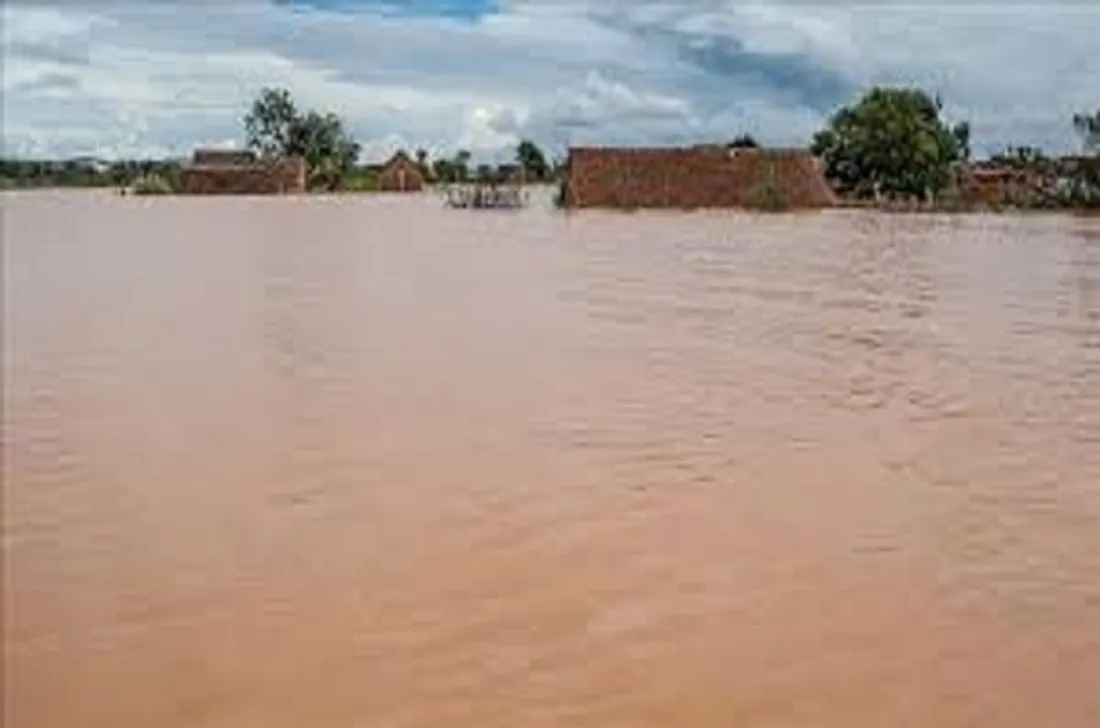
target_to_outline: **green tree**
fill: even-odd
[[[757,142],[755,138],[748,134],[743,134],[734,138],[728,145],[729,148],[737,149],[750,148],[760,148],[761,145]]]
[[[951,133],[955,140],[959,152],[959,156],[962,161],[969,161],[971,156],[971,126],[969,122],[964,121],[957,124],[951,128]]]
[[[456,177],[454,164],[452,160],[445,158],[437,158],[431,163],[432,175],[436,181],[446,183],[452,183],[456,181]]]
[[[456,154],[453,161],[454,173],[455,181],[464,182],[469,179],[469,165],[472,155],[468,150],[460,149]]]
[[[268,158],[275,157],[300,156],[304,158],[309,170],[309,185],[311,189],[337,189],[353,170],[360,151],[360,146],[345,129],[342,119],[333,113],[322,113],[312,110],[304,113],[298,110],[288,90],[277,88],[263,88],[244,120],[248,146]]]
[[[495,182],[497,176],[492,165],[485,163],[477,165],[475,176],[476,181],[485,184]]]
[[[1075,114],[1073,118],[1073,123],[1074,127],[1081,136],[1086,151],[1093,153],[1100,153],[1100,109],[1092,114],[1085,113]]]
[[[432,177],[432,168],[429,162],[429,154],[427,150],[423,148],[418,148],[415,153],[415,155],[420,172],[426,179]]]
[[[1069,178],[1070,186],[1069,202],[1073,206],[1100,210],[1100,109],[1093,114],[1081,113],[1073,116],[1073,126],[1081,136],[1086,156],[1070,162]]]
[[[1041,148],[1025,145],[1019,146],[1009,146],[1002,152],[992,156],[991,161],[1005,166],[1023,169],[1048,162],[1049,158]]]
[[[919,89],[902,87],[875,87],[852,106],[841,108],[832,115],[826,127],[814,136],[812,152],[823,160],[825,174],[841,192],[863,198],[879,194],[889,197],[909,197],[940,194],[951,183],[953,166],[968,155],[970,129],[965,123],[950,128],[940,117],[942,106],[940,100]]]
[[[288,89],[265,87],[254,101],[244,121],[248,146],[266,157],[282,156],[291,153],[295,128],[300,122],[300,115]]]
[[[542,181],[549,177],[550,166],[543,151],[532,140],[524,139],[517,144],[515,158],[523,172],[525,178]]]

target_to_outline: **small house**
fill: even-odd
[[[422,190],[424,185],[424,176],[419,164],[415,161],[403,150],[399,150],[383,165],[379,175],[379,189],[383,191],[398,192],[418,192]]]
[[[967,199],[976,204],[990,206],[998,206],[1024,203],[1036,195],[1038,186],[1035,171],[1031,170],[992,163],[979,163],[971,165],[964,173],[963,184],[964,193]]]
[[[563,202],[568,207],[651,208],[752,208],[762,207],[823,208],[836,204],[835,196],[822,175],[819,162],[807,149],[784,149],[737,148],[723,144],[699,144],[687,147],[650,147],[646,148],[574,147],[570,149],[567,163],[568,177],[564,187]]]
[[[181,171],[181,191],[185,194],[238,194],[255,195],[300,193],[306,190],[307,164],[298,156],[259,161],[251,150],[199,149],[194,152],[191,164],[185,165]]]

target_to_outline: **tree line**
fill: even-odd
[[[851,104],[837,109],[811,140],[810,151],[822,160],[824,174],[840,195],[857,199],[941,199],[959,184],[959,170],[971,160],[971,128],[968,122],[949,123],[944,117],[942,99],[916,87],[874,87]],[[299,155],[307,162],[309,189],[318,191],[365,190],[377,185],[377,172],[358,162],[363,148],[351,135],[343,119],[334,113],[299,108],[287,88],[263,88],[242,120],[246,146],[264,158]],[[53,162],[0,159],[0,185],[8,187],[33,186],[118,186],[155,178],[158,188],[173,189],[181,163],[170,161],[122,161],[96,167],[76,160]],[[552,159],[532,139],[523,139],[517,144],[510,162],[503,164],[474,163],[468,149],[431,159],[426,149],[415,150],[415,158],[428,182],[494,182],[512,179],[518,172],[525,181],[548,182],[561,179],[565,170],[561,159]],[[1100,112],[1076,113],[1069,122],[1080,136],[1084,153],[1068,172],[1070,179],[1062,195],[1070,203],[1100,206]],[[1049,166],[1055,161],[1037,147],[1011,146],[990,158],[993,162],[1022,169]],[[727,144],[732,147],[760,146],[750,135],[739,135]]]
[[[106,161],[90,158],[81,158],[61,160],[45,160],[0,158],[0,189],[9,189],[43,187],[89,188],[100,187],[123,187],[142,177],[149,176],[159,177],[174,185],[178,179],[182,163],[176,160],[152,159]]]

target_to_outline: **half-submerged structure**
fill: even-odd
[[[181,169],[181,192],[187,194],[237,194],[254,195],[300,193],[306,190],[306,162],[299,156],[269,160],[259,159],[249,150],[199,149],[194,152],[192,162]]]
[[[404,150],[398,150],[378,170],[378,187],[380,191],[393,192],[420,192],[424,186],[424,175],[419,164],[412,159]]]
[[[836,204],[836,196],[824,178],[818,160],[806,149],[746,148],[720,144],[703,144],[689,147],[572,147],[568,153],[566,178],[562,188],[561,205],[572,208],[684,208],[808,209],[830,207]]]
[[[446,202],[449,207],[467,209],[516,209],[524,207],[526,203],[526,196],[521,186],[516,184],[475,183],[475,184],[450,186],[446,191]]]

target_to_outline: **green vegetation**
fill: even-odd
[[[356,168],[343,178],[342,183],[341,190],[349,192],[356,192],[360,193],[371,192],[375,192],[379,190],[379,178],[377,174],[368,170],[361,168]]]
[[[843,107],[833,114],[826,127],[815,135],[810,149],[823,160],[825,173],[840,193],[858,198],[933,198],[943,192],[951,182],[953,166],[969,157],[970,127],[965,122],[952,127],[940,118],[942,107],[940,100],[919,89],[875,87],[852,106]]]
[[[345,130],[343,120],[331,112],[322,113],[314,110],[303,112],[297,108],[288,90],[279,88],[263,88],[244,120],[248,148],[257,151],[263,158],[302,156],[308,165],[308,187],[312,190],[339,190],[344,180],[353,170],[361,147]]]
[[[970,125],[966,122],[948,124],[939,97],[915,87],[874,87],[851,104],[838,109],[811,141],[811,151],[821,159],[825,176],[841,197],[907,208],[918,202],[934,209],[966,208],[970,153]],[[299,155],[307,161],[309,190],[367,192],[378,189],[378,167],[358,164],[361,148],[340,117],[331,112],[299,109],[287,88],[262,88],[243,119],[245,143],[265,159]],[[1030,181],[1012,190],[1009,202],[1018,207],[1061,208],[1100,208],[1100,109],[1074,114],[1071,121],[1082,142],[1082,156],[1053,158],[1034,146],[1011,146],[987,160],[997,167],[1018,170]],[[125,187],[139,194],[162,194],[178,189],[182,162],[174,160],[103,160],[82,158],[67,160],[0,159],[0,190],[45,187]],[[565,202],[567,169],[564,158],[551,158],[532,139],[521,139],[509,161],[500,164],[474,163],[470,150],[458,149],[451,155],[431,158],[427,149],[415,149],[415,159],[428,183],[501,183],[515,180],[558,183],[556,204]],[[785,192],[772,176],[749,193],[758,209],[786,209]],[[741,134],[726,144],[731,149],[750,149],[762,146],[751,135]]]
[[[517,146],[515,156],[516,162],[523,174],[525,180],[540,182],[549,180],[551,175],[551,168],[544,153],[532,140],[522,139]]]
[[[175,186],[178,180],[181,164],[173,160],[126,160],[111,162],[86,158],[65,160],[0,159],[0,189],[67,188],[79,188],[128,187],[138,178],[144,175],[156,174]]]
[[[1073,120],[1074,127],[1081,136],[1086,152],[1090,152],[1100,154],[1100,108],[1092,113],[1081,113],[1074,115]]]
[[[569,199],[568,178],[566,174],[561,174],[553,199],[554,206],[559,209],[566,209],[569,205]]]
[[[729,148],[736,149],[749,149],[760,148],[761,146],[753,136],[747,134],[743,134],[734,138],[729,144]]]
[[[461,149],[452,157],[448,158],[444,157],[436,159],[429,164],[425,158],[424,166],[431,169],[431,173],[427,178],[432,181],[443,183],[456,183],[470,181],[469,165],[472,155],[468,150]]]
[[[791,206],[788,191],[778,181],[775,162],[768,162],[768,170],[765,179],[749,191],[749,208],[760,211],[769,212],[779,212],[789,210]]]
[[[169,179],[164,176],[154,172],[141,175],[134,179],[129,186],[129,190],[132,194],[139,195],[155,195],[170,194],[176,191]]]

